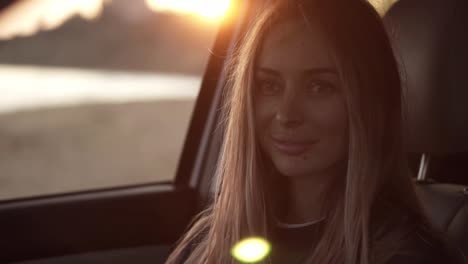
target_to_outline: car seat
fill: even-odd
[[[446,233],[449,239],[464,255],[468,257],[468,188],[463,184],[441,183],[441,179],[454,179],[454,174],[457,181],[467,183],[466,170],[454,169],[450,167],[443,169],[438,181],[430,181],[432,161],[438,157],[465,155],[468,151],[468,74],[464,68],[468,61],[468,17],[468,0],[401,0],[395,2],[384,16],[385,23],[391,37],[394,41],[396,54],[400,60],[407,114],[405,122],[406,144],[409,151],[420,155],[420,160],[416,183],[418,195],[429,218],[435,227]]]

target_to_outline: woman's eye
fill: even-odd
[[[307,92],[313,95],[326,94],[330,93],[334,91],[334,87],[333,84],[330,83],[325,81],[309,81],[306,86]]]
[[[257,82],[259,92],[264,95],[275,95],[279,93],[280,91],[280,87],[276,82],[269,80],[261,80]]]

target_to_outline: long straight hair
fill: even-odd
[[[399,249],[394,246],[405,236],[405,224],[397,221],[403,215],[417,226],[427,226],[408,172],[402,140],[402,93],[398,69],[389,40],[379,16],[370,4],[363,0],[302,0],[295,1],[279,0],[269,2],[256,16],[242,42],[233,62],[232,77],[228,83],[227,104],[223,117],[224,137],[216,172],[216,192],[208,208],[197,217],[189,230],[182,238],[166,263],[170,264],[181,263],[236,263],[230,255],[231,248],[243,238],[250,236],[268,236],[272,200],[268,194],[272,187],[264,180],[268,169],[259,149],[255,131],[253,91],[255,62],[263,40],[273,26],[285,19],[300,19],[307,23],[316,23],[325,33],[340,76],[347,105],[349,134],[349,145],[346,175],[339,191],[335,191],[331,203],[325,206],[326,221],[323,233],[315,249],[310,254],[306,263],[355,264],[384,263]]]

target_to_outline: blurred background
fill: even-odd
[[[230,5],[228,0],[22,0],[10,7],[0,15],[0,200],[155,182],[170,181],[174,179],[178,160],[203,74],[217,30]]]

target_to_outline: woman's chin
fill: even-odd
[[[297,164],[286,164],[282,163],[284,164],[278,164],[276,167],[278,171],[282,175],[286,177],[305,177],[313,175],[316,170],[317,169],[313,168],[301,166]]]
[[[274,162],[277,171],[282,175],[286,177],[312,177],[315,175],[327,175],[331,168],[334,172],[334,167],[333,163],[321,162],[316,162],[319,161],[315,159],[313,160],[308,159],[306,160],[302,160],[292,159],[294,160],[286,159],[279,159]]]

